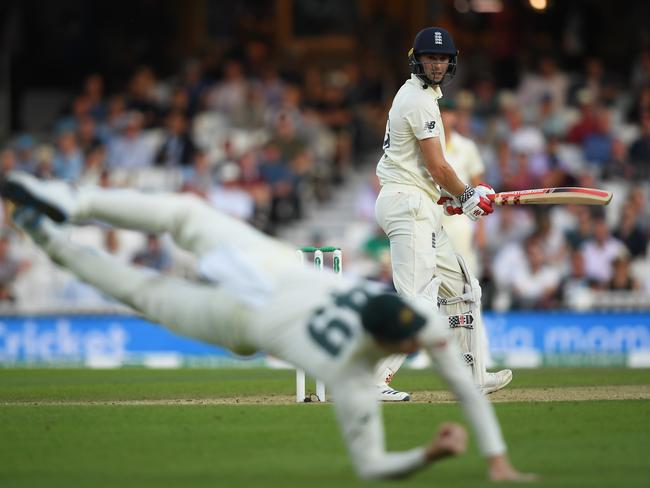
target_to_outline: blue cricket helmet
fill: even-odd
[[[408,54],[409,64],[412,73],[419,77],[425,86],[440,85],[452,79],[455,76],[457,63],[458,53],[451,35],[447,30],[439,27],[430,27],[422,30],[416,35],[413,45]],[[419,56],[423,54],[444,54],[449,56],[449,65],[445,74],[439,82],[435,82],[427,77],[422,64],[419,60]]]

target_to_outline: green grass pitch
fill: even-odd
[[[485,480],[484,465],[473,442],[467,455],[432,466],[410,478],[399,482],[366,483],[356,480],[341,440],[331,405],[263,404],[221,405],[203,403],[174,405],[173,399],[205,399],[293,394],[294,372],[252,369],[176,370],[78,370],[0,369],[0,487],[204,487],[272,486],[285,487],[341,487],[375,484],[388,485],[469,487],[496,486]],[[495,404],[515,466],[541,474],[542,480],[533,486],[556,487],[650,487],[650,402],[646,400],[609,400],[597,401],[510,402]],[[441,421],[462,419],[457,404],[408,403],[384,406],[388,443],[391,449],[406,449],[427,441]],[[516,371],[511,389],[619,385],[650,386],[650,371],[621,369],[546,369]],[[397,387],[413,391],[442,389],[442,384],[430,371],[402,371],[395,381]],[[120,403],[126,400],[164,400],[173,401],[138,405]]]

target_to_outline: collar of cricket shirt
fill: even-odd
[[[437,100],[443,96],[442,92],[439,86],[427,86],[427,93],[431,93],[435,100]],[[416,84],[418,87],[422,88],[423,83],[415,74],[411,74],[409,82]]]

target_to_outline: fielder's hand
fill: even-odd
[[[462,207],[462,213],[468,216],[471,220],[476,221],[482,217],[493,212],[492,203],[487,195],[495,191],[488,185],[481,183],[474,188],[467,186],[462,194],[457,197]]]
[[[488,460],[488,478],[492,481],[532,482],[540,480],[536,474],[530,473],[522,473],[515,469],[510,463],[506,454],[489,457]]]
[[[454,423],[446,423],[442,424],[438,432],[426,449],[426,457],[427,461],[432,462],[446,457],[459,455],[465,452],[467,445],[467,432],[461,425]]]

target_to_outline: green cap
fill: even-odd
[[[458,107],[456,102],[454,98],[448,97],[443,97],[439,99],[438,104],[441,111],[456,111]]]
[[[370,298],[361,311],[361,320],[364,328],[377,339],[389,342],[397,342],[411,337],[426,324],[426,318],[417,312],[401,298],[394,294],[385,293]]]

